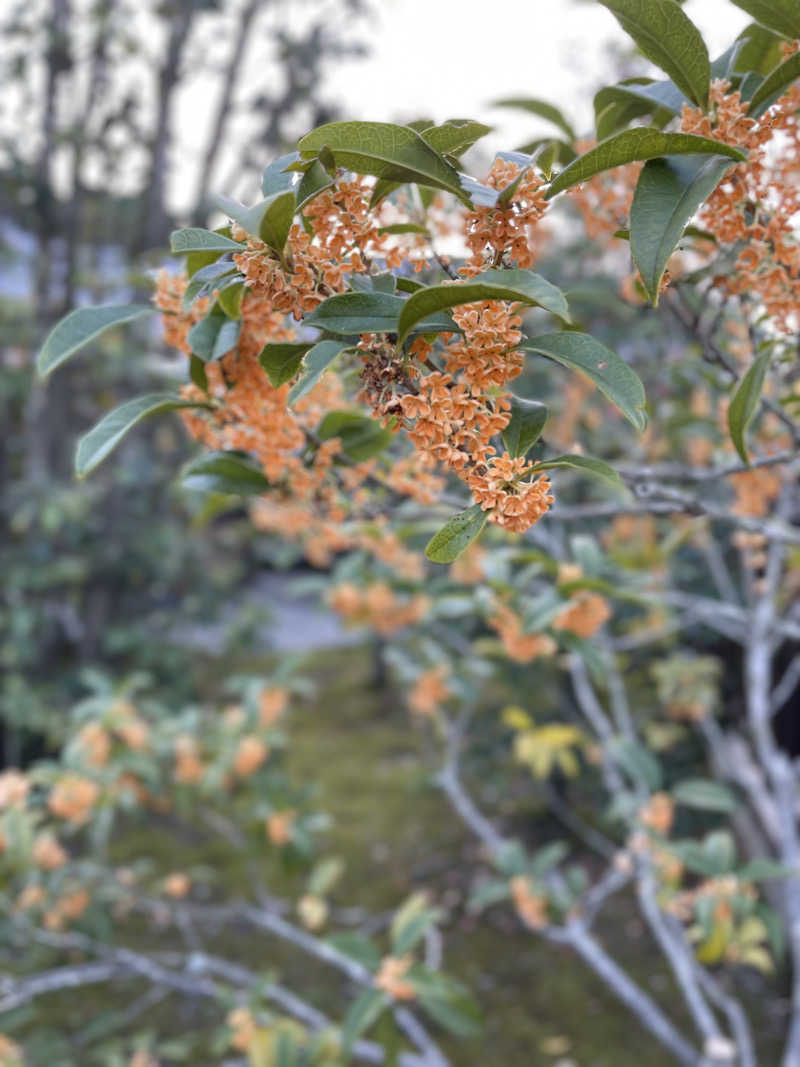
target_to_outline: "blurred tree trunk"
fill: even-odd
[[[149,176],[143,199],[142,223],[136,243],[136,252],[161,246],[169,224],[165,204],[168,155],[172,135],[171,122],[173,99],[180,80],[182,60],[199,0],[178,0],[169,18],[168,40],[165,57],[158,75],[158,89],[156,103],[156,121],[151,142]]]
[[[245,52],[256,16],[270,0],[248,0],[239,15],[239,21],[230,55],[224,71],[222,84],[209,136],[198,174],[198,180],[194,200],[193,221],[195,225],[205,225],[209,213],[208,201],[212,178],[223,141],[225,126],[232,107],[235,91]]]

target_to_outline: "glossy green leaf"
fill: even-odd
[[[638,376],[617,354],[589,335],[571,331],[532,337],[522,344],[522,349],[543,355],[570,368],[587,374],[608,399],[615,404],[630,422],[641,431],[646,427],[647,419],[644,409],[646,400],[644,388]]]
[[[233,495],[246,495],[261,494],[269,489],[269,484],[261,469],[251,459],[232,452],[218,451],[202,455],[192,461],[183,469],[182,484],[189,489]]]
[[[367,1032],[390,1002],[388,997],[382,990],[375,988],[367,988],[358,997],[351,1006],[343,1022],[341,1040],[343,1050],[347,1052],[361,1035]]]
[[[403,341],[417,324],[439,311],[469,303],[488,300],[504,300],[542,307],[569,322],[569,312],[566,300],[561,290],[533,271],[520,269],[507,270],[489,270],[464,281],[426,287],[410,297],[403,308],[399,318],[399,344]]]
[[[545,195],[549,199],[566,189],[580,183],[597,174],[634,161],[642,161],[663,156],[678,155],[716,155],[728,157],[738,161],[746,160],[746,153],[739,149],[699,135],[676,133],[666,133],[650,127],[637,127],[609,137],[565,167],[551,183]]]
[[[574,141],[577,135],[574,129],[562,113],[560,109],[546,101],[537,98],[517,97],[505,98],[494,101],[492,106],[526,111],[544,119],[554,124],[565,133],[570,142]]]
[[[555,469],[573,469],[596,478],[615,488],[622,488],[624,484],[619,475],[613,468],[603,461],[593,457],[574,454],[565,454],[537,463],[534,469],[540,471]]]
[[[342,451],[351,459],[357,462],[366,461],[389,446],[393,437],[391,431],[381,426],[377,420],[357,413],[345,411],[332,411],[325,415],[316,432],[319,439],[325,441],[335,437],[340,438]]]
[[[286,192],[292,188],[294,180],[294,172],[285,168],[300,160],[300,154],[296,151],[283,155],[267,166],[262,175],[261,189],[263,197],[269,197],[276,193]]]
[[[710,81],[710,63],[707,48],[700,32],[675,0],[600,0],[615,16],[625,32],[633,39],[644,55],[663,70],[689,99],[703,108],[707,107]]]
[[[200,228],[186,228],[172,232],[170,239],[171,251],[175,253],[225,251],[242,251],[245,246],[219,233]]]
[[[348,336],[364,333],[398,333],[400,314],[408,302],[405,297],[386,292],[374,291],[360,291],[338,294],[330,297],[304,318],[304,325],[314,326],[340,336]],[[425,318],[418,328],[430,332],[454,331],[456,327],[449,317],[440,315]]]
[[[783,38],[757,23],[751,23],[739,35],[736,41],[737,50],[733,63],[733,72],[756,72],[766,76],[782,62],[782,48]]]
[[[206,407],[172,394],[150,394],[127,402],[109,413],[78,442],[75,459],[75,473],[81,478],[93,470],[109,455],[130,429],[147,417],[169,411],[185,408]]]
[[[548,417],[548,410],[545,404],[517,397],[512,397],[511,418],[502,433],[502,439],[506,449],[512,457],[524,456],[540,438]]]
[[[630,212],[630,237],[632,254],[651,302],[657,306],[660,285],[668,260],[681,237],[688,222],[714,189],[732,164],[719,156],[697,157],[673,157],[648,160],[638,180]]]
[[[701,810],[725,813],[730,813],[739,805],[733,793],[722,783],[706,779],[695,778],[682,780],[673,786],[671,792],[675,801],[680,804]]]
[[[56,324],[47,336],[37,357],[37,371],[43,377],[63,363],[72,355],[105,331],[113,326],[132,321],[149,314],[154,314],[156,309],[149,305],[123,305],[119,306],[84,307],[74,310]]]
[[[219,359],[237,345],[241,327],[241,321],[229,317],[216,303],[204,318],[195,323],[189,331],[187,337],[192,353],[205,362]]]
[[[296,207],[294,194],[291,190],[275,193],[249,208],[225,197],[217,196],[212,199],[215,205],[237,223],[249,234],[260,239],[276,252],[281,253],[286,242]]]
[[[292,387],[288,397],[288,404],[292,406],[310,391],[319,380],[324,372],[342,351],[347,347],[342,341],[324,340],[313,345],[304,358],[302,374]]]
[[[744,462],[749,464],[749,457],[745,440],[745,434],[756,413],[761,396],[764,382],[770,361],[770,352],[762,352],[755,360],[737,387],[728,409],[728,422],[731,438],[738,453]]]
[[[790,40],[800,39],[800,4],[795,0],[733,0],[734,4],[744,10],[761,25]]]
[[[450,119],[440,125],[430,125],[418,130],[423,139],[434,148],[437,152],[456,157],[464,153],[480,139],[491,132],[491,127],[479,122],[467,119]]]
[[[472,541],[478,537],[486,523],[489,514],[476,504],[452,517],[431,539],[426,547],[426,556],[435,563],[450,563],[459,557]]]
[[[304,355],[313,347],[313,343],[273,343],[265,345],[258,358],[272,385],[277,388],[294,378],[301,367]]]
[[[800,76],[800,53],[795,53],[790,56],[766,77],[749,101],[748,112],[749,116],[758,116],[780,97]]]
[[[332,153],[336,164],[360,174],[369,174],[395,182],[412,182],[449,191],[464,199],[457,171],[418,133],[409,127],[377,122],[335,122],[324,125],[305,136],[298,144],[303,155],[313,155],[326,146]]]

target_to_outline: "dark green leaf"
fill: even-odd
[[[373,418],[352,412],[342,411],[331,411],[324,417],[317,430],[317,437],[323,441],[336,437],[340,438],[342,451],[351,459],[357,462],[363,462],[387,448],[392,440],[393,434]]]
[[[399,318],[407,303],[406,298],[391,293],[362,291],[339,294],[330,297],[304,318],[304,325],[314,326],[340,336],[347,336],[364,333],[397,333],[399,329]],[[456,331],[455,324],[446,316],[438,316],[425,319],[418,328],[423,332]]]
[[[738,73],[756,72],[766,76],[782,61],[782,37],[756,23],[752,23],[741,32],[736,42],[738,46],[732,69]]]
[[[299,142],[299,149],[303,155],[314,155],[326,146],[332,153],[336,164],[360,174],[369,174],[395,182],[411,182],[449,191],[463,199],[463,192],[456,172],[420,134],[406,126],[375,122],[333,122],[325,125],[311,132]]]
[[[511,417],[507,426],[502,432],[502,439],[508,453],[513,457],[524,456],[541,436],[548,417],[548,408],[540,402],[527,400],[523,398],[512,397]]]
[[[189,331],[187,337],[192,353],[205,362],[219,359],[237,344],[241,328],[241,322],[230,318],[216,303],[204,318],[198,321]]]
[[[168,411],[184,408],[194,408],[207,406],[170,394],[150,394],[127,402],[109,413],[78,442],[75,460],[75,472],[80,477],[85,476],[97,467],[117,445],[132,427],[145,418]]]
[[[217,303],[229,318],[236,319],[240,318],[241,308],[241,304],[244,293],[244,283],[236,278],[231,278],[226,285],[224,282],[219,288],[217,298]]]
[[[213,198],[215,205],[227,214],[249,234],[262,240],[271,248],[280,254],[285,244],[295,210],[295,201],[294,194],[291,190],[275,193],[249,208],[225,197],[218,196]]]
[[[665,133],[649,127],[637,127],[609,137],[565,167],[551,183],[545,195],[548,198],[599,173],[633,161],[641,161],[669,155],[721,155],[740,161],[746,159],[746,153],[739,149],[705,137],[681,133]]]
[[[637,429],[644,430],[647,420],[644,408],[646,400],[644,388],[637,374],[615,353],[589,335],[571,331],[537,336],[527,340],[521,346],[524,350],[541,354],[572,369],[581,371],[588,375],[609,400],[614,403]]]
[[[344,1051],[348,1052],[357,1039],[369,1029],[389,1003],[389,998],[378,988],[368,988],[363,991],[351,1006],[343,1022],[341,1042]]]
[[[638,742],[623,738],[616,741],[613,747],[614,755],[617,761],[635,783],[642,783],[652,790],[659,790],[662,784],[662,772],[659,762],[647,748]]]
[[[633,39],[644,55],[663,70],[692,101],[703,108],[707,107],[710,79],[710,63],[707,48],[700,32],[675,0],[600,0],[615,16],[625,32]]]
[[[795,0],[732,0],[736,5],[745,11],[760,24],[791,41],[800,38],[800,4]]]
[[[319,380],[324,372],[346,346],[342,341],[324,340],[316,343],[304,357],[302,374],[289,391],[288,402],[289,406],[293,405],[309,392]]]
[[[200,228],[186,228],[172,232],[170,239],[171,251],[175,253],[199,252],[222,251],[242,251],[244,246],[221,234]]]
[[[435,563],[451,563],[479,536],[488,518],[488,513],[476,504],[453,516],[431,539],[426,547],[426,556]]]
[[[676,802],[683,805],[702,810],[726,813],[733,811],[738,805],[735,797],[727,787],[718,782],[705,779],[685,779],[674,786],[671,791]]]
[[[265,169],[262,176],[261,189],[263,197],[269,197],[276,193],[286,192],[292,188],[294,177],[294,172],[286,169],[289,165],[299,161],[300,157],[299,152],[292,152],[278,158]]]
[[[780,879],[797,875],[797,871],[769,858],[761,857],[753,859],[737,870],[737,877],[743,881],[756,881]]]
[[[37,371],[42,376],[47,375],[76,352],[110,327],[137,319],[147,314],[154,314],[156,309],[149,305],[124,305],[120,306],[85,307],[74,310],[56,324],[47,336],[37,357]]]
[[[599,479],[616,488],[622,488],[624,484],[616,471],[605,462],[596,458],[582,455],[565,454],[536,464],[535,470],[564,469],[573,469]]]
[[[208,382],[206,370],[203,361],[193,354],[190,354],[189,372],[191,381],[199,388],[205,392],[208,392]]]
[[[800,77],[800,53],[794,53],[767,76],[749,101],[748,114],[752,116],[758,116],[764,111],[780,96],[785,92],[790,85]]]
[[[569,322],[569,313],[566,300],[561,290],[533,271],[520,269],[506,270],[489,270],[462,282],[426,287],[410,297],[403,308],[398,321],[398,344],[402,342],[417,324],[439,311],[468,303],[490,300],[504,300],[540,306]]]
[[[653,305],[657,305],[661,280],[669,258],[681,237],[688,222],[714,189],[732,164],[719,156],[677,157],[651,159],[645,165],[638,180],[630,212],[630,235],[632,255],[641,275],[642,281]]]
[[[536,115],[552,123],[562,130],[571,142],[575,140],[577,136],[574,129],[558,108],[548,102],[535,98],[521,98],[515,97],[501,99],[494,102],[493,106],[497,107],[512,108],[525,111]]]
[[[423,139],[438,152],[457,157],[464,153],[481,138],[491,132],[491,127],[469,119],[451,119],[438,126],[432,124],[418,130]]]
[[[313,343],[274,343],[265,345],[258,357],[261,365],[266,372],[273,387],[277,388],[293,378],[300,369],[304,355],[313,347]]]
[[[183,470],[182,483],[186,488],[201,491],[237,495],[261,494],[269,489],[269,484],[260,468],[249,458],[231,452],[217,451],[202,455],[188,464]]]
[[[738,386],[728,408],[728,422],[731,438],[739,455],[745,463],[750,463],[745,440],[745,434],[757,410],[770,360],[770,353],[766,351],[758,355]]]
[[[307,204],[323,191],[333,186],[335,179],[316,159],[303,175],[296,192],[297,209],[301,211]]]

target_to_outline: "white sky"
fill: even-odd
[[[578,0],[379,0],[376,22],[369,36],[372,53],[364,60],[344,65],[330,76],[331,90],[354,117],[379,120],[409,119],[429,115],[438,121],[451,117],[471,117],[503,128],[487,146],[508,148],[552,129],[532,116],[517,117],[516,112],[488,108],[490,101],[507,96],[538,96],[562,104],[581,132],[589,129],[592,123],[591,96],[594,89],[615,77],[607,49],[608,43],[628,40],[609,11],[597,3]],[[714,59],[750,20],[746,14],[727,0],[689,0],[684,9],[702,31]]]

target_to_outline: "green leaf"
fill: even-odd
[[[381,953],[375,944],[364,936],[352,931],[343,931],[333,934],[327,938],[325,943],[329,944],[345,955],[355,960],[371,971],[377,971],[381,961]]]
[[[430,125],[418,130],[423,139],[438,152],[452,156],[457,157],[464,153],[480,139],[491,132],[491,127],[479,122],[467,119],[450,119],[439,125]]]
[[[431,539],[426,547],[426,556],[435,563],[451,563],[476,539],[483,529],[489,515],[480,505],[476,504],[453,516]]]
[[[652,790],[660,790],[662,783],[662,772],[659,762],[647,748],[638,742],[625,738],[621,738],[616,741],[613,746],[614,755],[620,765],[630,777],[634,783],[641,782]]]
[[[508,270],[489,270],[462,282],[426,287],[410,297],[406,302],[399,317],[398,328],[398,344],[402,342],[416,325],[438,311],[474,302],[490,300],[504,300],[540,306],[569,322],[569,312],[566,300],[561,290],[533,271],[520,269]]]
[[[388,447],[393,437],[391,431],[381,426],[377,420],[360,414],[346,411],[332,411],[325,415],[317,430],[317,437],[323,441],[336,437],[340,438],[342,451],[351,459],[357,462],[365,461]]]
[[[298,147],[303,155],[314,155],[326,146],[332,153],[337,166],[341,166],[360,174],[368,174],[399,183],[411,182],[449,191],[464,200],[464,195],[457,172],[419,133],[409,127],[377,122],[334,122],[322,126],[302,138]]]
[[[565,167],[551,183],[545,195],[547,199],[604,171],[635,161],[641,161],[669,155],[721,155],[740,161],[746,159],[746,153],[739,149],[702,136],[680,133],[666,133],[650,127],[637,127],[609,137]]]
[[[266,372],[272,386],[277,388],[289,381],[297,374],[302,364],[303,357],[313,347],[313,343],[273,343],[265,345],[258,357],[260,364]]]
[[[227,283],[223,283],[219,288],[217,298],[217,302],[228,317],[232,319],[236,319],[240,318],[241,310],[241,304],[244,293],[244,283],[236,278],[230,278]]]
[[[303,175],[296,191],[297,210],[301,211],[307,204],[323,191],[333,186],[335,179],[316,159]]]
[[[214,283],[238,272],[235,264],[229,260],[215,261],[196,270],[192,276],[182,297],[182,306],[186,308],[190,307],[196,297],[204,291],[208,291],[214,288]]]
[[[205,362],[217,360],[237,345],[242,321],[229,318],[219,305],[215,304],[204,318],[198,321],[189,331],[187,337],[192,353]]]
[[[738,386],[728,408],[728,423],[732,441],[739,455],[745,463],[749,464],[749,457],[745,441],[745,434],[757,410],[770,360],[770,353],[766,351],[758,355]]]
[[[225,197],[217,196],[212,198],[215,205],[241,226],[247,233],[260,239],[276,252],[281,253],[286,242],[296,207],[294,193],[290,190],[275,193],[249,208]]]
[[[779,879],[797,875],[797,870],[786,866],[772,859],[764,857],[760,857],[752,860],[737,870],[737,877],[743,881],[757,881]]]
[[[537,471],[553,469],[574,469],[603,481],[614,488],[623,488],[624,484],[616,471],[605,462],[593,457],[571,454],[566,454],[537,463],[534,469]]]
[[[564,860],[569,851],[568,845],[562,841],[555,841],[536,852],[531,863],[531,874],[535,877],[540,878]]]
[[[324,372],[334,360],[347,346],[342,342],[330,340],[324,340],[317,343],[310,348],[304,359],[302,374],[292,387],[288,396],[288,405],[292,406],[310,391],[319,380]]]
[[[398,333],[400,316],[409,300],[402,296],[380,291],[360,291],[338,294],[330,297],[303,319],[304,325],[313,326],[341,336],[365,333]],[[449,317],[441,316],[427,319],[418,328],[423,332],[456,331],[456,326]]]
[[[669,80],[657,82],[646,78],[631,78],[598,91],[594,98],[595,119],[598,139],[603,140],[634,119],[653,112],[659,112],[667,116],[680,114],[684,104],[689,102],[684,94]]]
[[[397,223],[378,228],[379,234],[386,235],[399,235],[412,233],[430,237],[430,231],[423,226],[412,223]]]
[[[610,401],[615,404],[630,422],[639,430],[644,430],[647,420],[644,408],[646,400],[644,388],[637,374],[616,354],[590,335],[571,331],[532,337],[521,346],[524,350],[538,353],[574,370],[582,371],[590,378]]]
[[[542,403],[513,396],[509,423],[502,432],[502,439],[506,449],[512,457],[524,456],[541,436],[548,417],[548,408]]]
[[[47,336],[37,357],[37,370],[40,376],[45,376],[68,359],[73,354],[109,328],[116,325],[137,319],[147,314],[154,314],[156,309],[149,305],[123,305],[119,306],[85,307],[74,310],[56,324]]]
[[[707,48],[700,32],[675,0],[600,0],[615,16],[625,32],[633,39],[644,55],[663,70],[692,101],[703,108],[707,108],[710,80],[710,63]]]
[[[351,1006],[343,1022],[341,1039],[343,1051],[348,1052],[357,1039],[370,1028],[390,1002],[388,997],[378,988],[368,988],[363,991]]]
[[[183,470],[182,483],[188,489],[235,495],[246,495],[261,494],[269,489],[269,484],[261,469],[250,458],[231,452],[217,451],[202,455],[188,464]]]
[[[782,62],[782,37],[755,23],[751,23],[740,34],[736,40],[737,50],[733,65],[733,71],[739,73],[756,72],[765,76]]]
[[[393,930],[392,951],[394,956],[403,956],[410,952],[424,936],[427,930],[436,924],[441,917],[439,910],[429,908],[410,916],[406,921],[401,923]]]
[[[707,834],[702,846],[703,852],[709,863],[714,869],[712,874],[717,875],[727,874],[732,871],[736,862],[736,846],[732,835],[726,829]]]
[[[274,194],[288,191],[292,188],[294,179],[294,172],[285,168],[299,161],[301,155],[296,151],[283,155],[267,166],[262,175],[261,189],[263,197],[269,197]]]
[[[558,108],[546,101],[536,98],[526,98],[514,97],[501,99],[493,102],[492,106],[522,110],[536,115],[552,123],[562,130],[571,142],[577,139],[577,133]]]
[[[733,0],[734,4],[744,10],[763,26],[790,40],[800,39],[800,6],[796,0]]]
[[[726,813],[733,811],[738,805],[736,798],[727,787],[716,781],[696,778],[683,780],[676,784],[671,790],[673,798],[682,805],[702,810]]]
[[[200,228],[186,228],[172,232],[170,239],[170,247],[172,252],[177,253],[221,251],[242,251],[245,246],[219,233]]]
[[[748,115],[756,117],[765,111],[777,98],[783,94],[790,85],[800,77],[800,53],[794,53],[782,63],[766,77],[750,100],[748,108]]]
[[[137,423],[150,416],[177,409],[206,407],[207,405],[185,400],[179,396],[171,394],[150,394],[127,402],[110,412],[78,442],[75,459],[75,471],[78,477],[84,477],[98,466]]]
[[[653,305],[657,306],[660,285],[668,260],[681,237],[687,224],[702,203],[707,199],[732,164],[719,156],[702,157],[676,157],[652,159],[645,164],[638,180],[630,212],[630,235],[632,255],[641,275],[643,283]]]

